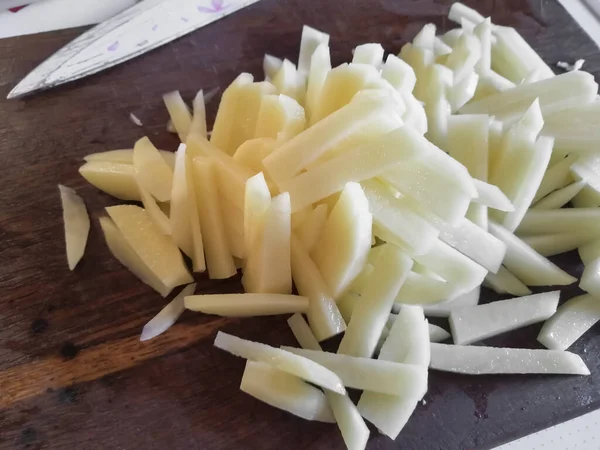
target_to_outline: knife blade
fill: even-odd
[[[8,99],[17,98],[91,75],[131,59],[170,42],[260,0],[144,0],[84,33],[42,63],[22,80],[8,95]]]

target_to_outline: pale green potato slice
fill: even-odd
[[[335,373],[342,381],[346,387],[401,396],[406,395],[423,396],[427,389],[427,368],[409,364],[344,355],[326,352],[301,349],[283,346],[284,350],[311,360]]]
[[[103,231],[106,242],[113,256],[143,282],[151,287],[158,292],[161,296],[166,297],[172,290],[174,286],[166,286],[162,280],[155,274],[136,252],[116,226],[112,219],[105,217],[100,217],[100,224]]]
[[[307,251],[296,235],[292,233],[291,240],[291,266],[293,279],[297,290],[302,295],[308,297],[310,301],[307,316],[310,326],[318,341],[321,341],[342,333],[346,328],[346,323],[339,310],[322,275]]]
[[[361,271],[366,263],[367,256],[371,246],[372,228],[372,216],[369,211],[368,201],[360,185],[356,183],[348,183],[331,212],[326,222],[320,237],[314,248],[312,256],[319,270],[327,284],[333,297],[336,298],[346,290],[352,281]]]
[[[108,161],[93,160],[86,163],[80,167],[79,172],[89,183],[104,192],[112,196],[125,201],[131,200],[136,201],[141,201],[141,197],[136,179],[136,170],[132,164],[127,164]]]
[[[381,75],[383,79],[388,81],[396,90],[408,94],[412,93],[413,90],[417,81],[415,73],[412,67],[404,61],[393,54],[389,54],[384,65],[383,64]]]
[[[577,155],[570,155],[558,162],[549,166],[545,173],[541,183],[534,197],[533,202],[535,203],[552,192],[567,186],[573,181],[572,175],[570,169],[572,165],[577,159]]]
[[[452,299],[435,304],[430,305],[426,304],[422,305],[425,315],[429,317],[442,317],[447,318],[452,311],[465,307],[470,307],[475,306],[479,303],[481,287],[477,287],[471,291],[460,295]]]
[[[373,263],[373,272],[369,278],[361,295],[361,299],[355,306],[349,323],[338,349],[337,353],[367,358],[372,357],[396,297],[413,265],[412,260],[399,248],[391,244],[385,244]]]
[[[303,348],[311,350],[322,351],[322,348],[319,343],[308,324],[301,313],[294,313],[287,321],[287,323],[299,344]]]
[[[531,209],[541,210],[558,209],[570,202],[588,183],[585,181],[577,181],[565,187],[555,191],[542,199],[534,205],[533,205]]]
[[[209,277],[213,279],[224,279],[232,277],[237,273],[225,231],[221,209],[219,204],[220,200],[216,182],[216,163],[211,159],[195,157],[192,161],[192,176],[198,212],[204,250]]]
[[[462,287],[455,282],[451,282],[410,271],[404,284],[400,290],[395,301],[395,308],[399,308],[403,304],[415,304],[419,305],[436,304],[449,299],[455,298],[461,294]]]
[[[536,323],[544,321],[551,317],[556,311],[561,291],[552,291],[533,295],[526,297],[520,297],[469,307],[464,307],[450,312],[449,321],[454,343],[458,345],[467,345],[504,333]]]
[[[159,152],[146,136],[136,142],[133,151],[133,165],[135,169],[135,176],[139,184],[148,190],[148,192],[160,202],[170,201],[173,181],[173,170],[165,161]]]
[[[586,244],[594,239],[594,237],[584,234],[580,234],[573,230],[572,232],[558,233],[523,237],[522,240],[528,245],[543,256],[548,257],[574,250]]]
[[[90,220],[83,199],[72,189],[62,185],[58,185],[60,193],[63,215],[63,219],[67,259],[69,268],[72,272],[84,254],[90,227]]]
[[[257,399],[274,407],[288,412],[304,419],[330,423],[335,421],[325,395],[317,388],[307,383],[298,377],[274,368],[263,362],[247,361],[240,386],[240,390]]]
[[[491,289],[495,292],[500,294],[504,294],[508,293],[517,296],[524,296],[529,295],[532,293],[530,289],[504,266],[501,266],[497,273],[488,273],[484,281],[483,285]]]
[[[368,441],[370,432],[361,415],[352,401],[347,394],[341,395],[331,391],[325,391],[325,395],[333,412],[335,418],[342,435],[344,442],[349,450],[365,450]]]
[[[230,353],[236,356],[250,360],[269,364],[272,367],[302,379],[325,389],[342,394],[346,392],[342,381],[335,373],[319,364],[309,359],[281,349],[276,348],[263,344],[239,338],[219,331],[214,342],[214,346]]]
[[[292,290],[292,279],[290,258],[291,222],[291,213],[290,198],[288,193],[283,193],[273,199],[264,213],[261,223],[250,235],[255,234],[246,262],[242,282],[246,292],[257,293],[267,293],[290,294]]]
[[[514,207],[511,202],[498,186],[476,179],[473,180],[477,190],[477,197],[473,199],[473,202],[501,211],[508,211],[506,212],[514,211]]]
[[[495,223],[490,222],[489,227],[490,233],[502,241],[507,245],[507,251],[504,263],[505,267],[527,286],[543,286],[566,285],[574,283],[577,279],[573,277],[545,258],[512,233]]]
[[[556,350],[566,350],[600,320],[600,302],[597,297],[587,294],[585,294],[571,299],[562,305],[552,317],[545,322],[537,338],[540,343],[549,349]]]
[[[303,313],[308,310],[309,298],[295,295],[269,294],[258,294],[246,293],[244,294],[222,294],[190,295],[185,297],[185,307],[191,310],[204,313],[230,317],[247,317],[273,315],[299,313]]]
[[[363,96],[350,103],[283,144],[263,161],[264,166],[271,178],[278,184],[285,182],[296,175],[321,156],[334,148],[341,142],[356,134],[363,133],[365,129],[385,119],[391,112],[391,103],[389,99],[368,97]]]
[[[578,233],[593,236],[598,236],[600,231],[599,223],[600,217],[600,209],[596,207],[591,208],[568,208],[548,210],[539,210],[533,209],[528,211],[520,225],[517,231],[520,235],[532,235],[549,234],[571,232],[576,229]]]
[[[581,289],[587,292],[595,297],[600,297],[600,258],[597,258],[585,264],[581,279],[579,286]]]
[[[189,133],[192,121],[192,114],[181,96],[180,91],[173,91],[163,95],[163,100],[168,111],[174,128],[176,130],[181,142],[185,142]]]
[[[304,24],[302,31],[299,55],[298,60],[298,71],[303,77],[307,76],[312,68],[312,57],[319,46],[323,45],[327,46],[329,43],[330,36],[326,33],[320,31]]]
[[[600,240],[592,240],[579,248],[578,252],[581,259],[584,265],[586,265],[590,263],[594,260],[600,257]]]
[[[368,43],[360,45],[355,48],[352,61],[353,63],[366,64],[379,68],[383,63],[384,50],[380,43]]]
[[[473,375],[496,374],[560,374],[589,375],[589,370],[581,358],[577,355],[566,351],[548,350],[537,350],[475,346],[466,346],[431,343],[431,369]]]
[[[269,54],[265,54],[263,60],[263,70],[265,78],[268,81],[272,79],[280,68],[283,63],[283,60],[274,56]]]
[[[244,217],[244,245],[248,256],[253,247],[255,241],[263,226],[264,220],[264,216],[271,202],[271,196],[269,189],[262,172],[249,179],[246,184],[245,194]]]

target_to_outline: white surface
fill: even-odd
[[[598,441],[598,430],[600,426],[600,410],[598,410],[555,426],[501,446],[496,448],[496,450],[592,450],[600,448],[600,444]]]

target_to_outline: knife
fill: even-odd
[[[163,45],[254,3],[260,0],[144,0],[137,4],[89,30],[74,40],[42,63],[22,80],[8,95],[8,99],[17,98],[91,75],[131,59]]]

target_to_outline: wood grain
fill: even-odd
[[[129,146],[145,133],[161,148],[176,149],[176,139],[165,131],[167,115],[161,100],[162,93],[179,88],[187,100],[199,89],[225,88],[241,70],[260,76],[264,52],[296,60],[302,23],[330,32],[334,65],[349,59],[352,47],[365,42],[381,42],[388,51],[396,52],[428,21],[446,30],[450,25],[445,18],[450,1],[362,0],[315,2],[296,0],[265,0],[153,52],[99,74],[21,101],[0,101],[0,156],[4,169],[1,176],[0,237],[0,448],[105,449],[215,449],[344,448],[336,427],[305,422],[262,404],[238,391],[244,362],[211,347],[217,329],[275,345],[294,343],[283,317],[229,321],[187,312],[176,327],[153,342],[137,342],[143,324],[163,306],[165,302],[110,257],[97,222],[105,206],[119,203],[86,184],[76,171],[84,154]],[[597,326],[573,347],[589,364],[592,377],[471,377],[431,372],[429,393],[396,443],[374,432],[369,449],[447,449],[486,448],[600,407],[600,339]],[[556,1],[485,0],[468,2],[498,23],[515,26],[548,63],[586,58],[586,70],[600,74],[599,52]],[[43,59],[78,35],[82,29],[0,40],[0,98]],[[66,264],[57,183],[74,188],[86,201],[92,217],[91,237],[85,257],[72,274]],[[488,341],[494,345],[536,347],[537,325]],[[239,292],[239,279],[217,282],[198,278],[201,292]],[[558,262],[572,274],[581,271],[575,255],[567,255]],[[141,129],[130,122],[132,112],[145,123]],[[209,104],[209,116],[214,117],[216,101]],[[572,288],[565,290],[565,300],[577,292]]]

